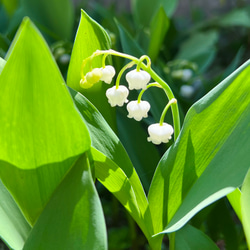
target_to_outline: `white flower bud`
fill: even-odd
[[[129,93],[128,89],[124,86],[119,86],[117,90],[116,86],[112,86],[114,87],[110,88],[106,91],[106,95],[108,99],[108,101],[112,107],[117,106],[115,105],[122,106],[123,106],[123,104],[128,102],[127,98]]]
[[[188,69],[184,69],[182,72],[182,80],[186,82],[191,78],[193,74],[192,70]]]
[[[171,74],[173,78],[179,79],[185,82],[189,81],[193,75],[193,71],[190,69],[183,69],[178,70],[174,70]]]
[[[151,77],[150,74],[145,71],[139,70],[141,71],[138,71],[135,69],[126,74],[126,79],[129,85],[129,88],[130,90],[135,89],[146,89],[146,87],[149,82]]]
[[[148,117],[148,114],[147,114],[150,108],[150,104],[146,101],[141,101],[138,103],[137,99],[136,101],[132,101],[128,103],[127,108],[128,112],[129,112],[128,116],[129,118],[133,118],[138,121],[142,120],[142,118],[144,118]]]
[[[158,145],[161,143],[168,143],[171,138],[172,133],[173,135],[174,130],[172,126],[166,123],[163,123],[161,126],[158,122],[157,124],[153,124],[148,127],[148,129],[149,137],[147,138],[150,143],[150,141],[153,143],[157,145]]]
[[[193,86],[187,85],[182,85],[180,89],[180,95],[186,98],[188,98],[192,97],[193,93],[194,95],[194,91],[195,91]]]
[[[103,68],[101,68],[102,74],[102,78],[101,76],[100,80],[106,82],[104,83],[110,84],[115,74],[115,70],[113,66],[109,65],[108,65]]]

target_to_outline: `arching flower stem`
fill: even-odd
[[[155,81],[161,85],[165,92],[169,100],[173,99],[175,98],[171,89],[167,83],[160,77],[157,75],[155,71],[151,68],[147,69],[146,65],[142,64],[142,69],[148,72]],[[172,105],[171,104],[171,108],[173,119],[173,123],[175,132],[174,135],[174,140],[176,140],[180,132],[180,117],[179,113],[178,104],[176,103]]]
[[[151,66],[151,61],[149,57],[145,55],[141,56],[138,63],[137,64],[136,70],[139,71],[140,71],[141,65],[145,59],[147,62],[146,68],[147,66],[148,70]]]
[[[172,104],[176,104],[177,102],[178,101],[174,98],[172,99],[171,99],[165,107],[162,113],[159,124],[160,124],[161,127],[164,121],[165,116],[167,111]]]
[[[132,62],[124,66],[118,75],[116,83],[116,88],[120,87],[119,86],[119,82],[122,74],[127,68],[131,67],[135,64],[140,68],[147,72],[151,75],[152,79],[161,85],[165,92],[169,100],[173,99],[174,97],[173,93],[171,89],[168,85],[151,67],[150,59],[146,56],[143,56],[139,59],[133,56],[110,49],[111,50],[99,50],[95,51],[92,55],[84,60],[83,61],[81,68],[81,74],[82,78],[84,78],[83,71],[84,67],[89,59],[91,64],[92,59],[96,56],[102,55],[106,55],[105,56],[103,63],[105,63],[105,59],[107,55],[112,55],[117,56],[131,60]],[[174,134],[174,139],[176,140],[180,132],[180,123],[179,112],[177,103],[173,103],[175,104],[171,105],[171,109],[173,117],[173,121],[175,133]],[[142,62],[146,59],[147,61],[147,65]]]
[[[162,88],[162,86],[156,82],[152,83],[151,83],[147,85],[146,89],[142,89],[139,94],[137,100],[138,98],[138,103],[140,103],[143,93],[149,88],[152,87],[157,87]]]
[[[116,81],[116,89],[118,89],[120,81],[122,74],[129,68],[131,67],[136,63],[133,61],[127,64],[122,68],[117,76]]]

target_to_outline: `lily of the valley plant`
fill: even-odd
[[[110,49],[110,40],[106,31],[83,11],[72,51],[66,82],[63,78],[53,57],[41,33],[29,19],[24,19],[5,58],[0,58],[0,230],[0,236],[10,249],[23,250],[45,249],[76,250],[82,249],[97,250],[108,250],[107,232],[103,210],[95,183],[98,182],[116,197],[147,239],[148,247],[153,250],[161,250],[164,235],[168,236],[169,249],[219,249],[202,228],[189,222],[199,211],[226,196],[244,228],[246,237],[250,241],[249,197],[250,189],[248,172],[250,159],[250,61],[246,62],[189,109],[181,127],[178,103],[169,85],[155,71],[148,56],[137,57]],[[110,59],[114,57],[124,58],[128,63],[119,70],[113,66]],[[163,108],[159,110],[157,103],[159,96],[164,103]],[[122,115],[114,112],[121,110],[126,105],[124,120]],[[147,166],[154,175],[146,180]],[[166,113],[171,109],[172,121],[167,121]],[[184,81],[190,76],[190,72],[185,72]],[[139,150],[143,152],[143,157],[138,158]],[[138,98],[131,97],[132,90]],[[158,151],[165,151],[161,158]],[[153,164],[155,158],[157,164]]]

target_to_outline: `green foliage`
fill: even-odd
[[[249,26],[249,8],[239,8],[219,17],[203,22],[197,16],[191,20],[195,25],[191,27],[172,16],[179,1],[151,1],[131,0],[132,13],[126,13],[122,9],[120,16],[113,6],[104,10],[101,5],[94,5],[94,17],[103,27],[82,10],[74,44],[72,39],[75,16],[74,6],[71,0],[56,1],[2,0],[0,7],[0,57],[0,78],[0,238],[12,249],[104,249],[122,247],[140,249],[147,247],[156,250],[163,248],[169,243],[169,249],[218,249],[220,243],[228,249],[246,249],[241,221],[249,247],[249,147],[250,96],[249,91],[250,60],[239,66],[248,55],[246,39]],[[149,117],[140,123],[128,118],[126,108],[111,108],[104,93],[109,86],[100,81],[91,89],[80,88],[80,79],[92,69],[103,67],[102,55],[95,57],[90,65],[82,62],[97,50],[107,50],[112,47],[137,57],[146,53],[151,57],[152,67],[141,66],[150,73],[153,80],[160,82],[166,79],[173,91],[184,118],[181,134],[176,130],[172,144],[156,146],[148,142],[146,129],[148,125],[159,121],[162,112],[168,101],[164,91],[159,88],[147,90],[142,99],[151,103]],[[124,218],[119,218],[106,192],[103,197],[104,188],[121,203],[115,207],[121,214],[126,208],[129,226],[124,225]],[[117,57],[112,61],[110,56],[105,61],[106,65],[114,64],[117,73],[127,60]],[[184,96],[181,90],[184,85],[192,88],[191,96]],[[138,90],[130,91],[129,100],[137,100]],[[173,120],[169,114],[165,119],[170,124],[177,120],[173,111]],[[190,76],[185,79],[183,71],[190,70]],[[108,204],[110,213],[108,215],[103,204]],[[111,245],[107,246],[107,235],[110,235]],[[233,40],[235,30],[238,34],[237,39]],[[122,76],[120,84],[127,84]],[[168,241],[163,240],[164,234],[168,235]],[[222,54],[226,51],[226,64]],[[102,195],[102,204],[97,193]],[[132,220],[139,226],[137,230]],[[116,13],[115,21],[111,17]],[[63,77],[67,78],[67,87]],[[144,246],[147,239],[149,246]]]
[[[201,231],[195,228],[190,225],[186,225],[180,230],[176,232],[175,239],[175,249],[178,250],[201,249],[212,250],[217,250],[219,249],[217,245],[206,235]]]
[[[23,246],[31,230],[31,227],[27,222],[25,218],[21,212],[17,204],[9,192],[3,184],[1,180],[0,182],[0,222],[1,220],[0,227],[0,233],[1,237],[6,243],[10,247],[13,249],[22,249]]]
[[[245,178],[242,188],[241,205],[242,221],[246,237],[248,245],[248,248],[250,245],[250,220],[249,216],[250,198],[249,200],[250,194],[250,172],[249,170]]]
[[[102,113],[105,118],[114,130],[115,128],[115,120],[114,111],[107,102],[105,94],[107,87],[101,83],[95,85],[93,88],[84,90],[80,86],[82,61],[89,56],[98,49],[106,50],[110,48],[110,39],[105,30],[95,21],[91,18],[83,11],[81,11],[81,18],[79,26],[77,32],[72,53],[69,67],[67,77],[67,82],[68,86],[69,86],[85,95]],[[101,58],[97,58],[92,66],[100,68],[102,65]],[[84,73],[86,73],[90,68],[86,67]]]
[[[248,162],[250,160],[247,151],[250,145],[247,137],[240,137],[243,130],[247,135],[249,127],[250,110],[248,90],[250,82],[248,77],[250,69],[248,61],[220,84],[212,91],[196,103],[188,112],[184,122],[182,131],[176,143],[168,150],[160,161],[150,187],[149,196],[149,202],[157,233],[164,232],[172,232],[177,230],[185,224],[193,215],[206,206],[229,193],[242,184],[245,175],[249,167]],[[240,160],[242,164],[237,164]],[[241,150],[237,150],[240,146]]]
[[[156,14],[161,7],[163,8],[167,16],[171,16],[175,10],[176,7],[178,2],[177,0],[166,0],[168,1],[160,0],[153,1],[147,0],[148,1],[137,0],[133,0],[131,1],[133,13],[134,14],[135,20],[138,26],[147,27],[149,27],[153,16]]]
[[[23,250],[36,249],[98,249],[102,250],[107,249],[106,229],[101,205],[92,178],[86,153],[77,160],[77,161],[67,174],[55,191],[32,230],[24,246]]]
[[[1,179],[11,192],[15,198],[30,223],[34,224],[53,191],[79,155],[89,149],[90,142],[87,130],[81,119],[78,115],[61,76],[44,41],[30,21],[26,19],[20,28],[10,49],[6,58],[7,62],[0,76],[1,88],[1,130],[6,132],[1,133],[1,139],[4,143],[1,144]],[[51,182],[46,181],[48,175],[51,179]],[[23,190],[16,184],[23,185]],[[23,133],[25,133],[25,141],[23,138]],[[53,137],[50,136],[53,131]],[[11,174],[12,178],[8,178]]]

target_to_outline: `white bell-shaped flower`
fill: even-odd
[[[110,88],[106,91],[106,95],[108,99],[108,101],[112,107],[117,106],[115,105],[122,106],[123,106],[123,104],[128,102],[127,98],[129,93],[129,90],[124,86],[119,86],[117,89],[116,86],[112,86],[114,87]]]
[[[190,69],[184,69],[182,73],[182,80],[186,82],[190,80],[190,79],[193,75],[193,71]]]
[[[102,78],[101,76],[100,80],[106,82],[104,83],[110,84],[116,72],[115,71],[114,67],[110,65],[108,65],[103,68],[101,68],[102,74]]]
[[[161,126],[158,122],[157,124],[153,124],[148,127],[148,130],[149,136],[147,139],[153,143],[157,145],[158,145],[161,143],[165,143],[169,142],[169,140],[173,137],[171,137],[174,131],[173,127],[170,125],[166,123],[163,123]]]
[[[137,99],[136,101],[132,101],[127,104],[127,109],[129,113],[128,116],[129,118],[133,118],[138,121],[142,120],[142,118],[144,118],[148,117],[148,114],[147,114],[150,109],[150,105],[149,102],[145,101],[141,101],[138,103]]]
[[[193,95],[195,91],[194,87],[189,85],[182,85],[180,89],[180,95],[186,98],[191,98]]]
[[[151,78],[150,74],[145,71],[139,70],[141,71],[137,71],[137,69],[134,69],[126,74],[126,79],[129,85],[129,88],[130,90],[135,89],[146,89],[146,87],[149,82]]]

